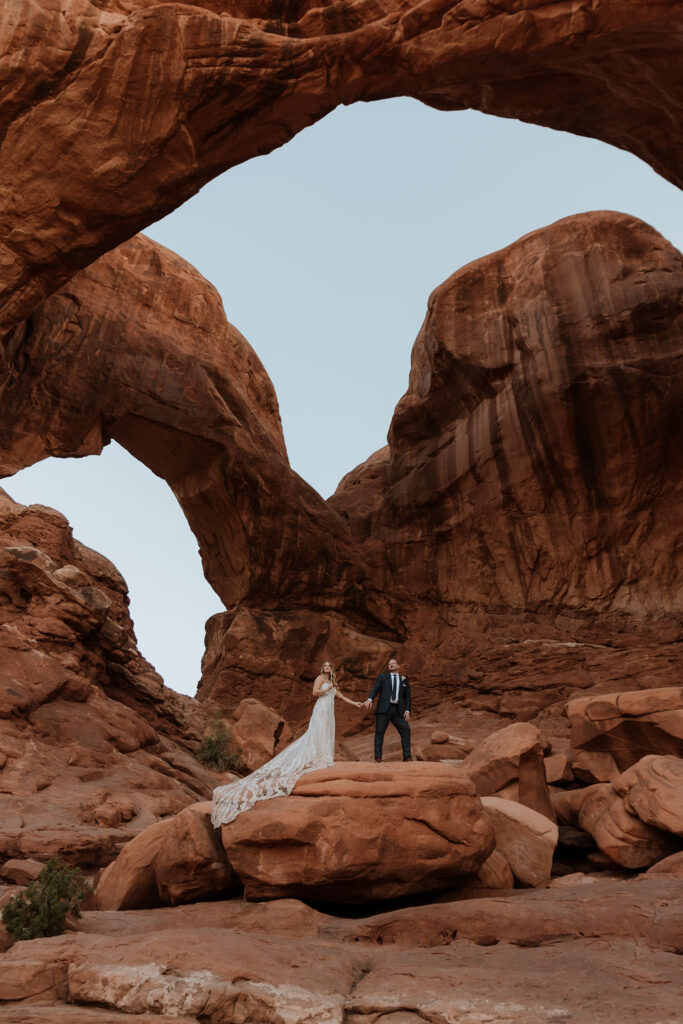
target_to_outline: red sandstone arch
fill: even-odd
[[[280,145],[339,104],[408,94],[443,110],[471,108],[595,137],[637,154],[674,182],[683,181],[682,100],[683,1],[667,0],[579,0],[559,5],[533,0],[510,0],[504,5],[475,0],[454,4],[449,0],[349,0],[316,6],[303,0],[284,5],[275,19],[271,0],[112,0],[105,5],[91,0],[16,0],[0,12],[0,324],[7,326],[25,318],[45,296],[94,259],[172,209],[225,169]]]

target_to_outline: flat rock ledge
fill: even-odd
[[[300,898],[354,903],[450,889],[468,876],[474,876],[495,847],[495,835],[470,779],[457,768],[435,762],[392,764],[342,763],[302,776],[290,796],[262,802],[221,829],[222,839],[230,864],[244,883],[247,899]]]
[[[456,767],[431,762],[391,764],[343,763],[303,776],[291,795],[261,802],[218,831],[210,828],[210,803],[197,803],[167,821],[158,823],[132,840],[105,871],[95,892],[100,910],[116,910],[191,902],[230,891],[243,884],[246,899],[257,900],[290,897],[346,903],[356,903],[452,889],[478,873],[495,848],[495,832],[470,779]]]

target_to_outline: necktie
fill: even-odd
[[[397,703],[398,699],[398,687],[397,680],[398,678],[395,672],[392,676],[392,702]]]

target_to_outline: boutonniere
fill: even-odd
[[[405,683],[406,681],[406,677],[404,676],[402,676],[400,677],[401,683]]]

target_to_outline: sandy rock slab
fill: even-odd
[[[218,1024],[256,1022],[341,1021],[344,1000],[361,968],[361,958],[352,951],[321,949],[317,941],[309,944],[290,935],[273,937],[249,934],[226,928],[175,929],[132,936],[115,937],[75,934],[16,944],[6,956],[0,986],[0,1001],[39,1000],[56,1003],[65,1001],[110,1009],[132,1015],[151,1013]]]
[[[94,1006],[78,1006],[61,1004],[50,1004],[37,1002],[27,1005],[0,1006],[0,1024],[121,1024],[126,1018],[116,1010],[98,1008]],[[135,1015],[134,1024],[196,1024],[196,1017],[165,1015],[161,1018],[157,1013]]]
[[[352,903],[448,889],[465,877],[475,874],[494,848],[494,834],[470,780],[455,768],[437,763],[425,762],[394,765],[343,763],[301,777],[291,796],[261,802],[221,829],[228,860],[245,885],[247,899],[294,897]]]
[[[675,954],[683,952],[683,907],[680,900],[680,884],[677,879],[649,876],[627,881],[599,880],[589,886],[579,884],[572,887],[519,891],[514,894],[438,903],[394,910],[358,921],[329,920],[321,927],[321,937],[377,945],[406,947],[450,945],[455,939],[484,946],[505,943],[526,947],[572,942],[579,939],[627,940],[634,937],[646,947]]]
[[[19,1000],[0,1008],[0,1022],[65,1024],[66,999],[75,1024],[113,1024],[112,1013],[146,1024],[151,1014],[175,1024],[197,1021],[207,1024],[376,1024],[443,1024],[454,1021],[458,1024],[546,1024],[564,1021],[574,1024],[613,1024],[616,1019],[636,1024],[651,1024],[655,998],[661,1024],[674,1024],[680,992],[680,958],[629,939],[555,941],[539,946],[477,944],[451,940],[433,948],[385,948],[297,935],[273,936],[223,928],[201,926],[118,937],[78,934],[16,945],[5,958],[0,985],[0,999]],[[567,978],[581,978],[581,984],[567,984]]]

